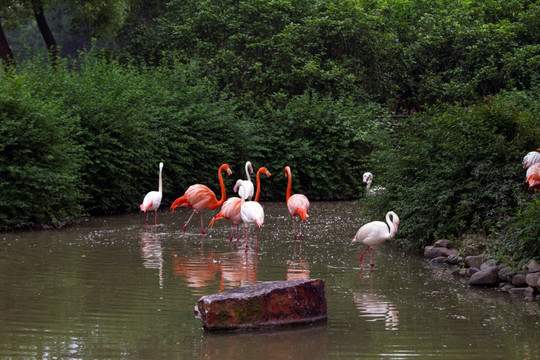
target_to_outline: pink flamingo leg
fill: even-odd
[[[373,249],[371,246],[370,250],[371,256],[371,269],[374,270],[374,266],[373,255]]]
[[[256,238],[255,250],[257,253],[258,247],[257,243],[258,239],[258,228],[255,228]]]
[[[157,209],[155,212],[155,226],[157,226]]]
[[[298,239],[297,238],[296,233],[296,225],[295,218],[293,215],[293,226],[294,236],[294,240]]]
[[[148,228],[148,211],[146,214],[146,225]]]
[[[232,225],[231,234],[230,233],[230,237],[229,239],[231,243],[232,241],[233,236],[234,232],[234,229],[235,227],[233,223]]]
[[[185,224],[183,228],[183,233],[185,233],[187,226],[189,223],[194,214],[195,214],[196,210],[194,210],[189,218]]]
[[[203,222],[203,211],[200,212],[201,216],[201,233],[204,235],[205,234]]]
[[[248,227],[245,227],[246,233],[246,239],[245,252],[249,251],[248,250]]]
[[[370,248],[371,247],[367,246],[360,256],[360,260],[363,268],[365,266],[363,260],[363,258],[365,254]]]
[[[299,240],[303,239],[302,238],[302,220],[300,223],[300,227],[299,225],[300,229]]]

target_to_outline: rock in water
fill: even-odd
[[[307,280],[297,280],[264,282],[253,285],[235,288],[218,294],[203,296],[197,301],[197,307],[205,330],[216,330],[249,329],[272,326],[310,323],[327,319],[327,308],[324,289],[324,279],[309,279]]]

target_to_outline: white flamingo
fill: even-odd
[[[356,242],[362,243],[367,246],[360,256],[360,260],[364,268],[363,257],[369,248],[371,251],[371,268],[374,269],[373,255],[373,251],[372,247],[394,238],[398,230],[399,222],[399,217],[393,211],[389,211],[386,215],[386,223],[379,221],[373,221],[362,226],[357,232],[350,244],[351,245]]]
[[[253,173],[253,168],[251,162],[247,161],[245,165],[246,180],[241,180],[240,186],[238,180],[234,188],[234,192],[238,191],[239,197],[248,200],[252,200],[254,193],[254,186],[251,180],[250,176],[250,172]]]
[[[146,213],[146,226],[148,226],[148,216],[150,211],[154,211],[155,215],[155,225],[157,225],[157,211],[160,205],[162,198],[162,176],[163,162],[160,162],[159,167],[159,180],[158,191],[151,191],[147,193],[143,200],[142,204],[140,205],[140,209]]]
[[[371,186],[373,179],[373,174],[370,172],[365,172],[363,175],[363,182],[366,186],[366,195],[374,195],[385,190],[385,188],[381,186],[377,186],[372,189],[371,190]]]
[[[264,211],[262,207],[258,202],[260,194],[261,189],[260,182],[260,175],[263,171],[267,177],[271,176],[270,172],[264,167],[261,167],[258,171],[256,177],[257,189],[254,201],[245,201],[245,198],[242,198],[243,203],[241,207],[241,217],[243,221],[245,229],[246,235],[246,246],[245,251],[248,251],[248,245],[249,239],[248,234],[249,224],[256,224],[255,231],[255,239],[256,237],[255,249],[257,252],[258,233],[258,229],[263,225],[264,221]]]

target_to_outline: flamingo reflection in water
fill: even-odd
[[[294,246],[293,257],[287,261],[287,272],[286,276],[287,280],[305,280],[310,279],[310,265],[305,259],[302,253],[302,246],[300,242],[295,241]],[[297,245],[299,249],[297,253]]]
[[[235,287],[255,284],[257,281],[257,254],[253,252],[245,252],[243,249],[222,254],[222,255],[219,259],[220,264],[221,276],[219,292]]]
[[[158,271],[159,284],[160,290],[163,286],[163,252],[161,242],[158,235],[154,230],[152,231],[146,231],[141,234],[141,240],[140,244],[141,256],[143,260],[143,266],[148,269],[157,269]]]
[[[202,288],[215,284],[215,280],[220,267],[218,262],[214,257],[214,253],[209,253],[203,254],[201,251],[201,255],[193,254],[187,256],[183,253],[179,251],[172,251],[172,267],[173,275],[185,278],[186,286],[193,289],[193,295],[207,295]]]
[[[360,311],[360,317],[368,319],[365,321],[383,321],[385,325],[385,330],[398,330],[399,320],[399,313],[395,304],[388,300],[386,296],[379,294],[373,292],[373,279],[374,273],[371,272],[369,288],[368,290],[352,290],[353,300],[357,309]],[[363,268],[360,274],[361,279],[364,283],[363,274]]]

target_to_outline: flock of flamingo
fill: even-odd
[[[222,174],[223,170],[230,176],[232,172],[228,164],[222,164],[218,170],[218,176],[221,192],[221,197],[219,201],[214,192],[204,185],[200,184],[191,185],[182,196],[176,199],[170,208],[173,212],[178,207],[185,207],[192,208],[193,212],[183,227],[184,234],[187,226],[195,213],[200,211],[201,225],[201,233],[205,234],[203,219],[203,211],[221,208],[218,214],[209,222],[211,228],[217,219],[224,219],[232,221],[232,228],[229,240],[232,241],[236,229],[237,241],[240,240],[239,224],[244,224],[246,243],[244,251],[248,252],[249,233],[249,226],[253,224],[255,228],[255,250],[257,250],[258,230],[264,223],[264,210],[259,201],[261,190],[260,174],[270,177],[270,173],[266,167],[260,167],[256,174],[256,192],[249,174],[254,172],[250,161],[245,163],[246,180],[238,179],[233,189],[240,196],[227,198]],[[364,266],[363,258],[369,249],[371,253],[371,269],[374,270],[373,253],[373,247],[394,238],[398,230],[399,218],[395,212],[389,211],[385,218],[386,222],[378,221],[372,221],[360,227],[350,244],[359,243],[364,244],[365,248],[360,257],[360,263]],[[302,194],[291,194],[292,178],[290,166],[285,166],[285,177],[288,178],[286,194],[286,204],[293,221],[294,240],[297,239],[296,219],[297,215],[300,220],[298,239],[302,239],[302,224],[308,217],[308,212],[310,205],[308,198]],[[523,158],[523,168],[527,169],[526,180],[529,184],[529,189],[540,189],[540,149],[530,152]],[[163,164],[162,161],[159,165],[159,189],[146,194],[140,209],[146,213],[146,223],[148,227],[148,216],[150,211],[154,211],[155,225],[157,225],[157,211],[162,201],[162,176]],[[373,174],[366,172],[363,177],[367,195],[374,195],[378,192],[385,190],[382,186],[371,189]],[[255,191],[255,198],[252,199]]]

